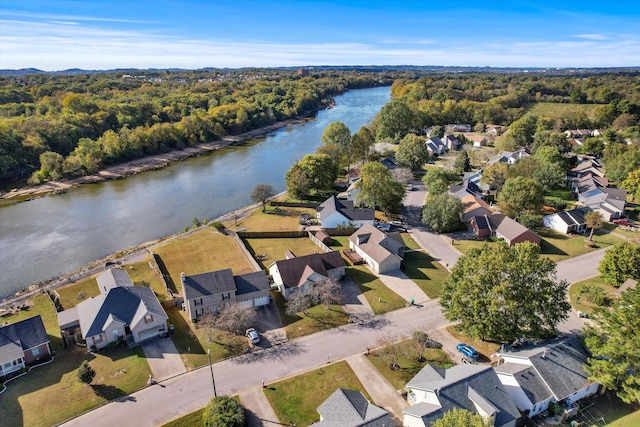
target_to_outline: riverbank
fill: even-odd
[[[110,167],[102,170],[97,173],[77,178],[46,182],[42,184],[19,188],[0,195],[0,200],[18,200],[26,201],[46,195],[63,193],[84,184],[93,183],[109,180],[120,179],[146,171],[164,168],[173,163],[194,156],[218,150],[222,148],[239,144],[282,128],[308,121],[310,117],[304,117],[277,122],[271,125],[263,127],[237,135],[224,136],[220,141],[199,144],[197,146],[146,157]]]

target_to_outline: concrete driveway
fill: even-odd
[[[155,380],[160,381],[185,373],[186,369],[180,355],[171,339],[171,337],[154,339],[143,343],[142,347]]]
[[[347,276],[342,280],[342,288],[344,296],[343,305],[344,310],[349,314],[355,316],[373,316],[374,312],[358,286],[354,281]]]

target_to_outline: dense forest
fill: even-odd
[[[320,71],[308,76],[299,75],[295,70],[244,69],[219,71],[142,71],[135,74],[99,73],[73,75],[33,74],[0,77],[0,181],[14,180],[22,176],[30,176],[29,182],[38,183],[52,179],[90,174],[107,166],[146,156],[220,139],[224,136],[242,133],[284,120],[311,114],[330,103],[331,97],[351,89],[391,84],[396,75],[388,72]]]
[[[606,140],[640,142],[640,73],[633,70],[594,71],[577,73],[517,72],[448,72],[424,70],[348,69],[321,68],[300,75],[293,69],[258,69],[226,70],[113,72],[66,75],[60,74],[29,74],[0,77],[0,183],[29,175],[31,183],[92,173],[107,166],[158,153],[186,147],[259,128],[279,121],[311,114],[330,103],[332,96],[354,88],[392,84],[392,101],[383,107],[370,129],[376,140],[399,141],[410,133],[422,135],[429,126],[463,122],[481,130],[488,124],[510,126],[508,134],[497,142],[505,150],[537,143],[546,145],[566,129],[591,128],[607,129]],[[544,105],[565,105],[578,108],[544,110]]]

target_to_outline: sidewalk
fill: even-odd
[[[282,425],[279,421],[268,400],[262,390],[261,386],[250,389],[244,392],[239,394],[240,401],[246,411],[247,416],[246,425],[249,427],[258,427],[262,426],[269,427],[281,426]]]
[[[347,359],[347,362],[354,372],[375,404],[389,411],[394,420],[397,425],[402,425],[402,410],[409,406],[403,398],[372,364],[365,355],[360,354]]]

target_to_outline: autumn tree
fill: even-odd
[[[424,138],[411,133],[405,136],[400,142],[396,154],[396,159],[400,165],[409,167],[413,170],[419,170],[429,160],[429,152],[427,149]]]
[[[613,246],[606,251],[604,257],[600,263],[598,269],[601,274],[601,278],[606,282],[611,284],[616,287],[621,286],[628,278],[640,280],[640,246],[631,242],[622,242]]]
[[[266,201],[275,195],[275,191],[271,185],[267,184],[258,184],[253,190],[251,194],[251,198],[254,202],[262,204],[262,211],[265,212],[266,208]]]
[[[632,195],[634,202],[640,202],[640,169],[636,169],[636,170],[629,172],[625,180],[622,182],[621,187],[628,191]]]
[[[460,199],[453,195],[445,192],[431,197],[423,208],[422,217],[422,221],[426,224],[430,225],[433,229],[439,232],[448,232],[456,230],[460,225],[464,207]]]
[[[302,200],[306,199],[309,195],[311,191],[310,182],[306,170],[301,166],[299,162],[295,162],[285,175],[285,181],[288,195],[292,198]]]
[[[362,162],[362,165],[366,163],[369,157],[369,155],[375,142],[375,136],[371,129],[366,126],[362,126],[352,137],[352,142],[353,154],[356,160]]]
[[[395,180],[391,172],[385,166],[378,162],[368,162],[361,170],[361,178],[356,185],[361,189],[356,198],[360,204],[384,211],[390,213],[398,213],[401,209],[401,203],[405,192],[403,184]]]
[[[465,409],[455,407],[448,411],[444,412],[443,416],[432,423],[430,427],[491,427],[493,424],[483,418],[480,414],[469,411]]]
[[[522,242],[510,248],[504,243],[484,244],[480,247],[472,248],[458,260],[444,284],[441,300],[445,315],[450,321],[459,322],[459,328],[466,336],[508,342],[523,336],[542,337],[553,333],[557,325],[567,317],[570,306],[566,300],[567,283],[556,279],[556,264],[548,258],[540,256],[540,248],[532,242]]]
[[[638,379],[638,368],[640,364],[640,311],[640,288],[633,288],[623,292],[612,308],[596,308],[591,317],[591,321],[584,326],[585,343],[591,355],[585,367],[591,381],[597,382],[608,388],[616,391],[617,396],[627,403],[640,403],[640,383]]]
[[[529,213],[536,212],[540,209],[544,202],[544,190],[541,184],[533,178],[517,177],[515,178],[508,178],[498,196],[498,200],[501,211],[508,216],[517,219],[521,214],[529,212]]]
[[[335,146],[339,148],[340,157],[344,157],[347,161],[347,168],[350,167],[353,150],[352,137],[350,129],[342,122],[331,122],[325,129],[321,138],[324,145]],[[333,159],[338,165],[340,162],[339,160]]]
[[[517,147],[523,147],[532,144],[537,124],[537,117],[528,114],[513,122],[509,127],[508,135],[515,143]]]
[[[584,217],[586,226],[591,229],[589,237],[589,241],[593,241],[592,237],[595,229],[602,227],[603,223],[603,218],[601,213],[596,211],[592,211],[587,213]]]
[[[338,280],[333,278],[325,278],[303,290],[298,291],[289,296],[286,305],[286,313],[291,316],[301,312],[305,314],[308,309],[317,305],[322,304],[328,309],[330,305],[342,303],[344,296],[342,288]]]
[[[454,163],[454,170],[461,174],[462,173],[471,171],[471,165],[469,156],[466,150],[461,150],[463,151],[458,152]]]

